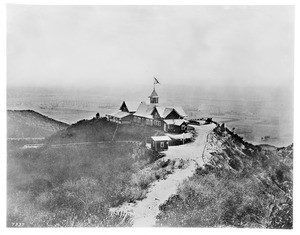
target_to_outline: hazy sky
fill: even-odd
[[[92,87],[104,85],[109,85],[151,84],[153,75],[157,77],[162,84],[183,84],[181,83],[218,85],[227,84],[240,86],[259,85],[264,86],[268,85],[277,86],[284,84],[293,85],[293,78],[294,8],[290,6],[147,6],[50,6],[8,5],[7,10],[7,76],[8,86],[23,85],[54,86],[81,86]]]

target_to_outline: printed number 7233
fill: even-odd
[[[25,226],[25,223],[14,223],[13,221],[12,226],[13,227],[21,227]]]

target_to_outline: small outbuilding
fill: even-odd
[[[151,139],[151,149],[156,151],[160,151],[167,150],[169,145],[169,141],[171,141],[171,138],[167,136],[152,136]]]
[[[164,129],[166,132],[173,133],[183,133],[187,131],[187,129],[188,121],[183,119],[168,119],[164,120],[164,122],[165,127]]]

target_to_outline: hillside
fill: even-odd
[[[281,148],[272,148],[269,146],[255,146],[246,142],[240,137],[227,129],[222,131],[222,128],[217,127],[208,136],[205,150],[202,155],[205,164],[197,169],[193,176],[183,182],[178,189],[176,193],[160,206],[160,212],[157,216],[157,226],[202,227],[244,227],[267,228],[278,228],[291,229],[293,226],[293,200],[292,196],[293,184],[293,145]]]
[[[8,151],[7,176],[7,227],[14,227],[14,223],[22,223],[21,227],[82,227],[131,226],[131,217],[125,213],[112,213],[108,210],[125,202],[133,202],[144,199],[151,183],[159,179],[165,179],[167,175],[172,173],[174,162],[162,160],[152,161],[152,156],[141,143],[137,142],[106,142],[104,143],[92,143],[84,145],[64,145],[54,146],[48,145],[35,149],[16,149]]]
[[[96,142],[116,140],[135,141],[145,141],[149,137],[155,135],[160,135],[165,133],[163,131],[146,126],[135,125],[131,124],[123,125],[119,125],[115,123],[107,121],[106,118],[94,119],[88,120],[82,120],[55,134],[47,139],[48,143],[65,143],[88,142]]]
[[[246,142],[239,136],[215,124],[195,126],[196,133],[194,142],[178,146],[170,146],[164,157],[153,162],[154,158],[142,142],[149,136],[163,134],[163,132],[145,126],[129,125],[118,125],[100,117],[100,119],[82,120],[55,133],[46,139],[47,144],[35,149],[23,149],[11,146],[8,150],[7,188],[8,200],[8,215],[7,226],[11,227],[17,221],[23,221],[25,227],[65,227],[82,226],[86,227],[97,226],[147,226],[196,227],[234,227],[279,228],[289,229],[293,227],[293,200],[292,196],[293,186],[293,145],[279,148],[269,145],[256,146]],[[111,141],[114,135],[114,140],[123,140],[119,142]],[[64,145],[59,143],[73,143]]]
[[[82,227],[99,226],[131,226],[131,217],[125,213],[112,213],[108,210],[125,202],[132,202],[144,199],[151,182],[164,177],[172,172],[172,162],[161,160],[153,161],[156,157],[155,153],[148,151],[142,141],[150,135],[158,134],[161,132],[145,127],[137,127],[129,125],[119,126],[115,136],[116,140],[136,140],[132,141],[114,142],[110,141],[117,127],[115,123],[108,122],[104,119],[83,120],[55,133],[45,140],[47,144],[37,148],[20,148],[16,145],[8,145],[7,179],[7,196],[8,200],[7,227],[13,227],[17,221],[22,221],[22,227],[69,227],[78,226]],[[55,143],[71,143],[73,144],[61,145]]]
[[[7,110],[7,138],[40,138],[47,137],[51,135],[60,130],[62,130],[68,127],[68,124],[58,121],[43,115],[32,110]]]

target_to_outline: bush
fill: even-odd
[[[213,169],[207,170],[204,168],[199,168],[194,176],[188,180],[184,181],[180,186],[177,193],[160,206],[160,212],[157,217],[157,226],[204,227],[226,226],[243,227],[253,227],[292,228],[292,211],[291,200],[285,199],[285,196],[276,195],[277,198],[281,198],[284,202],[277,205],[273,209],[270,216],[269,210],[273,197],[266,193],[265,186],[257,183],[257,180],[251,177],[247,178],[243,177],[241,173],[235,173],[231,170],[219,169]],[[273,189],[268,186],[269,191],[276,194],[279,190]]]
[[[140,187],[132,188],[132,192],[128,192],[131,187],[131,176],[144,168],[147,163],[145,160],[139,162],[132,158],[135,148],[132,144],[114,145],[113,149],[111,145],[96,145],[80,146],[48,147],[37,149],[29,149],[25,151],[10,152],[8,158],[8,220],[7,225],[12,227],[12,223],[23,221],[27,227],[80,226],[118,226],[129,225],[129,217],[111,214],[108,209],[114,206],[118,206],[126,201],[131,201],[145,197],[145,191],[139,193]]]

